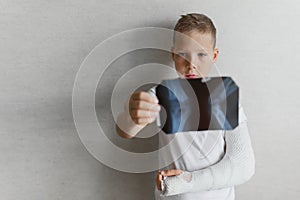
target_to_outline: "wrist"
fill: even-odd
[[[117,126],[119,130],[126,134],[126,138],[130,138],[135,137],[135,135],[145,127],[145,125],[139,125],[134,122],[131,117],[129,113],[123,112],[121,113],[120,113],[117,119]]]

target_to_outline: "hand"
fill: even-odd
[[[160,105],[158,103],[158,99],[154,96],[146,92],[140,91],[142,92],[137,92],[132,94],[129,100],[129,112],[132,119],[136,124],[141,125],[145,125],[154,122],[159,113],[160,109]]]
[[[162,187],[161,187],[163,176],[167,177],[170,176],[175,176],[180,174],[184,171],[183,170],[177,169],[171,169],[173,170],[168,170],[158,171],[156,179],[156,182],[158,190],[162,191]]]

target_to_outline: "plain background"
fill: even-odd
[[[0,199],[12,200],[19,199],[33,200],[44,199],[81,199],[101,200],[120,199],[152,199],[155,173],[137,174],[124,173],[109,168],[97,161],[89,154],[80,141],[73,122],[71,98],[73,85],[76,73],[82,61],[98,43],[115,34],[128,29],[149,26],[173,27],[180,14],[192,12],[204,13],[213,19],[218,29],[218,46],[220,50],[218,65],[224,74],[233,76],[241,88],[243,105],[248,118],[250,132],[256,157],[256,174],[250,181],[236,188],[237,199],[249,200],[254,199],[272,200],[277,199],[298,199],[300,195],[299,185],[300,149],[300,126],[299,75],[300,51],[299,2],[295,0],[285,1],[274,0],[258,1],[208,1],[192,0],[188,1],[170,0],[159,1],[133,0],[122,1],[118,0],[103,1],[89,0],[84,1],[74,0],[35,1],[31,0],[0,0],[0,104]]]

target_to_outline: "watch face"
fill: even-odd
[[[189,131],[218,130],[231,130],[238,126],[238,122],[239,88],[230,77],[211,77],[204,80],[204,78],[188,79],[171,79],[162,81],[156,88],[156,94],[160,104],[163,108],[160,114],[160,120],[162,125],[162,129],[165,133],[169,134],[178,132]]]

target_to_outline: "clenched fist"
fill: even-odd
[[[158,103],[158,99],[154,96],[146,92],[142,91],[141,92],[137,92],[132,94],[129,100],[129,112],[132,119],[136,124],[141,125],[145,125],[154,122],[159,113],[160,109],[161,109],[159,104]]]

